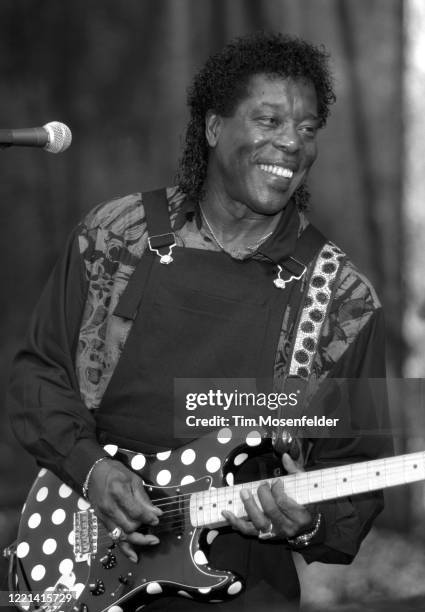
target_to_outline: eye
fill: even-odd
[[[262,116],[258,118],[259,122],[267,127],[273,127],[277,125],[278,124],[278,120],[276,117],[272,116]]]
[[[299,131],[304,135],[310,138],[314,138],[317,134],[318,130],[317,126],[308,124],[304,124],[306,125],[302,125],[299,127]]]

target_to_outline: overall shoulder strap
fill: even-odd
[[[278,268],[278,276],[275,280],[275,285],[280,288],[284,288],[289,283],[295,280],[297,281],[303,278],[311,262],[317,255],[320,249],[325,242],[324,236],[315,228],[310,224],[299,237],[295,244],[294,252],[284,260],[279,263]],[[292,296],[290,300],[291,312],[297,312],[301,296],[300,291],[292,291]]]
[[[155,250],[170,246],[174,241],[174,234],[172,230],[169,212],[168,201],[166,194],[166,190],[164,188],[146,193],[142,196],[143,207],[144,206],[149,243],[150,250]]]
[[[142,194],[142,201],[145,211],[149,249],[161,257],[167,254],[170,247],[174,242],[174,235],[172,231],[168,208],[168,202],[165,189],[160,189]],[[127,319],[134,320],[138,311],[143,294],[144,289],[150,273],[154,259],[153,253],[150,257],[145,253],[134,269],[114,311],[114,315]]]
[[[302,263],[307,266],[318,253],[326,242],[326,239],[320,231],[311,224],[309,224],[298,239],[295,247],[294,256]]]

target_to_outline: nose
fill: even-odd
[[[294,126],[287,124],[280,127],[280,129],[276,131],[274,143],[277,148],[282,149],[289,153],[294,153],[298,152],[301,146],[301,141],[300,136],[298,132]]]

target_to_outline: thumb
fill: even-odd
[[[282,455],[282,463],[285,469],[288,473],[289,474],[296,473],[304,471],[290,456],[287,452]]]

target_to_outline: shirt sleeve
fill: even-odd
[[[323,414],[340,418],[341,427],[346,432],[343,436],[331,435],[310,440],[310,451],[305,469],[318,469],[375,459],[393,454],[393,445],[390,427],[385,379],[385,339],[382,309],[378,308],[372,315],[355,340],[334,366],[328,377],[324,392],[314,407],[315,414]],[[319,542],[314,543],[300,551],[308,563],[315,561],[344,564],[351,563],[374,520],[384,507],[382,491],[375,491],[318,504],[314,508],[322,514],[323,526],[320,532]]]
[[[87,292],[87,282],[85,265],[79,250],[79,240],[85,229],[80,224],[72,234],[68,242],[64,255],[53,270],[32,317],[26,338],[14,361],[7,401],[13,430],[19,441],[36,459],[38,464],[49,469],[73,488],[80,490],[88,471],[93,463],[105,453],[96,440],[96,423],[93,415],[84,404],[80,396],[78,382],[76,378],[74,362],[80,324]]]

